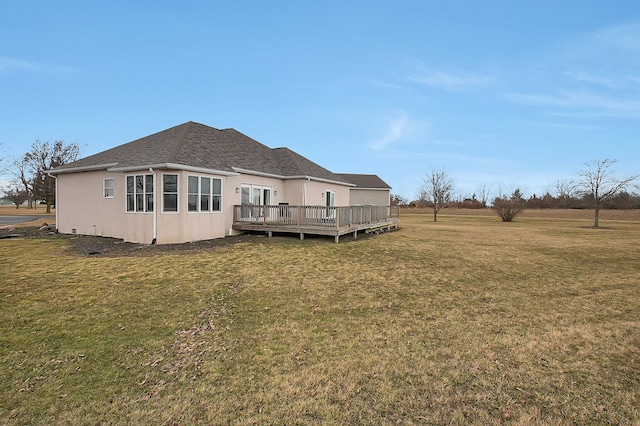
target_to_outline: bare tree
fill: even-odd
[[[489,196],[491,188],[489,185],[488,187],[486,183],[483,183],[481,187],[479,188],[478,192],[479,200],[482,205],[482,207],[486,207],[489,200]]]
[[[442,207],[450,201],[454,187],[453,182],[443,169],[439,170],[432,168],[431,172],[424,179],[424,184],[421,190],[421,194],[423,194],[425,199],[429,201],[432,205],[434,222],[437,222],[437,214]]]
[[[31,150],[24,155],[22,162],[25,166],[24,169],[28,170],[31,174],[31,190],[35,198],[44,200],[46,204],[46,212],[50,213],[51,206],[55,201],[55,179],[46,172],[51,169],[76,160],[79,154],[79,146],[74,143],[67,145],[62,141],[56,141],[52,143],[36,141],[31,145]],[[24,176],[23,183],[29,182]]]
[[[493,202],[492,209],[496,212],[503,222],[512,222],[516,215],[517,215],[524,210],[525,202],[522,193],[519,189],[516,189],[510,197],[501,195],[495,198]]]
[[[33,208],[35,202],[33,192],[33,180],[31,176],[29,176],[29,165],[24,155],[23,157],[18,160],[14,160],[13,165],[13,173],[22,185],[24,187],[20,190],[26,194],[26,201],[28,201],[28,208]]]
[[[604,203],[612,198],[619,192],[624,190],[634,182],[640,175],[634,175],[619,179],[613,175],[612,167],[616,160],[608,159],[586,162],[586,168],[578,172],[579,180],[576,185],[578,192],[584,197],[590,200],[594,209],[594,228],[599,228],[599,212]]]
[[[10,182],[8,186],[3,189],[4,194],[6,198],[14,203],[17,209],[29,198],[29,194],[21,187],[21,182],[13,180],[15,181]]]
[[[574,182],[570,181],[566,182],[558,181],[556,184],[556,191],[557,203],[559,208],[570,208],[575,202],[575,198],[576,186]]]

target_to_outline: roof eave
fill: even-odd
[[[200,173],[215,174],[225,176],[237,176],[239,173],[221,170],[192,166],[174,163],[158,163],[154,164],[120,167],[112,167],[107,170],[117,172],[129,172],[153,169],[171,169],[195,172]]]
[[[113,167],[119,163],[105,163],[107,164],[90,165],[86,166],[72,167],[65,168],[62,165],[60,168],[54,169],[47,171],[48,174],[54,175],[70,173],[74,173],[92,171],[104,170],[108,170]]]
[[[355,185],[351,183],[338,181],[329,179],[305,175],[301,175],[287,176],[274,174],[252,170],[239,168],[237,167],[232,167],[233,170],[239,173],[265,177],[268,177],[285,180],[293,180],[297,179],[304,180],[311,180],[315,181],[331,183],[346,186],[354,187]]]

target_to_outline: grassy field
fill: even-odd
[[[13,239],[0,241],[0,424],[336,424],[639,424],[640,413],[640,217],[601,221],[602,229],[590,229],[590,218],[558,218],[524,215],[508,225],[491,216],[440,215],[436,224],[429,215],[403,215],[399,231],[370,238],[341,240],[340,245],[323,238],[278,237],[209,250],[120,257],[82,257],[69,250],[70,239]]]

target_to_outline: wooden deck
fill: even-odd
[[[336,244],[342,235],[353,233],[356,238],[359,231],[369,232],[395,229],[399,221],[399,208],[395,206],[352,206],[342,207],[271,205],[267,206],[245,205],[235,205],[234,210],[233,228],[240,231],[259,231],[264,232],[271,236],[273,232],[299,234],[301,240],[307,234],[334,236]]]

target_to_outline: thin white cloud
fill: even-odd
[[[564,74],[576,81],[611,87],[615,85],[611,79],[611,78],[594,75],[582,71],[576,72],[570,71],[566,71]]]
[[[588,125],[563,124],[555,123],[546,124],[547,127],[563,129],[578,130],[601,130],[602,128],[598,126]]]
[[[59,73],[73,73],[77,71],[72,68],[63,66],[50,65],[14,58],[4,57],[0,57],[0,74],[9,71],[39,71]]]
[[[0,72],[11,70],[34,70],[40,68],[38,64],[14,58],[0,57]]]
[[[595,34],[595,39],[602,44],[620,49],[637,51],[640,50],[640,22],[632,22],[619,25],[604,29]]]
[[[409,80],[435,88],[446,90],[461,90],[485,85],[492,80],[489,76],[480,74],[464,73],[455,73],[430,70],[422,68],[408,78]]]
[[[405,137],[409,132],[409,119],[405,114],[390,121],[384,134],[380,137],[370,142],[369,147],[374,150],[380,150],[385,148],[389,145]]]
[[[582,115],[586,118],[601,117],[640,118],[640,98],[625,98],[610,96],[604,96],[585,91],[576,91],[562,90],[553,95],[543,94],[519,93],[509,93],[504,96],[512,102],[527,105],[543,105],[564,108],[570,111],[558,111],[557,114],[569,114],[577,117]]]

